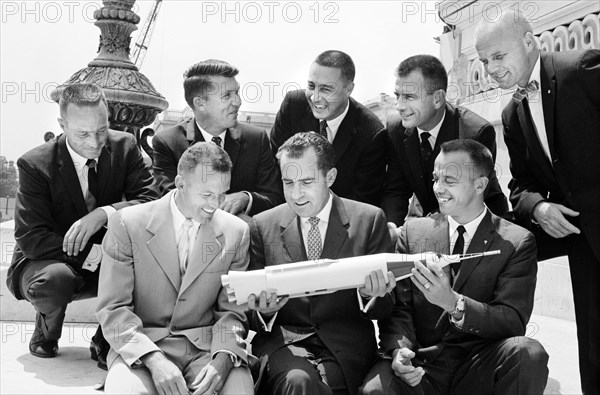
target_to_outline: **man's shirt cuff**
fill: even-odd
[[[245,210],[245,214],[249,215],[250,212],[252,208],[253,202],[253,197],[251,193],[247,191],[241,191],[247,194],[249,198],[249,201],[246,209]]]
[[[107,216],[107,223],[109,218],[110,220],[111,215],[115,213],[116,211],[117,210],[113,207],[109,205],[100,207],[106,214]]]
[[[224,353],[229,355],[233,364],[233,367],[240,367],[242,363],[242,361],[240,357],[234,353],[228,350],[219,350],[215,351],[212,355],[212,359],[214,359],[217,354],[220,353]]]
[[[364,313],[367,313],[371,308],[374,304],[377,298],[373,297],[368,297],[364,298],[360,293],[359,289],[357,287],[357,294],[359,306],[360,310]]]
[[[103,254],[101,245],[97,244],[93,244],[85,260],[82,265],[82,268],[91,272],[95,272],[100,264]]]
[[[256,311],[257,316],[261,325],[265,332],[271,332],[273,326],[276,318],[278,314],[278,312],[275,313],[271,318],[268,323],[265,323],[264,319],[260,313],[261,312]]]
[[[456,320],[453,316],[449,314],[450,322],[457,328],[462,330],[464,324],[466,312],[466,310],[463,314],[462,318],[460,320]]]

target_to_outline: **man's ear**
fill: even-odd
[[[205,100],[199,96],[195,96],[193,99],[194,108],[193,106],[192,110],[199,110],[204,109],[204,108],[206,101],[207,100]]]
[[[481,176],[475,180],[475,186],[477,194],[481,194],[485,193],[486,188],[489,182],[489,178],[484,176]]]
[[[60,126],[64,133],[65,129],[65,122],[62,118],[58,117],[60,118],[57,118],[57,120]]]
[[[174,182],[175,187],[179,190],[183,189],[183,188],[185,184],[185,179],[180,175],[176,175]]]
[[[439,109],[445,107],[446,103],[446,92],[442,89],[437,89],[433,94],[433,102],[435,109]]]
[[[336,168],[332,168],[327,172],[326,177],[326,179],[328,187],[331,187],[335,181],[335,180],[337,176],[337,170]]]
[[[527,51],[527,52],[531,52],[533,50],[537,48],[535,38],[531,32],[526,32],[523,38],[523,42]]]
[[[346,87],[347,94],[349,97],[352,93],[355,86],[354,82],[349,82]]]

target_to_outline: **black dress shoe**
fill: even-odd
[[[104,370],[108,370],[107,365],[107,356],[110,346],[103,336],[99,326],[96,334],[92,338],[90,342],[90,349],[91,359],[97,361],[97,367]]]
[[[31,340],[29,344],[29,350],[31,354],[37,357],[44,358],[53,358],[57,356],[58,352],[58,340],[49,340],[45,338],[43,334],[41,329],[36,326]]]

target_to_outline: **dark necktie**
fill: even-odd
[[[458,236],[454,245],[452,253],[453,255],[458,254],[464,254],[464,237],[463,235],[466,231],[463,225],[459,225],[456,230],[458,232]],[[458,274],[461,265],[460,261],[452,264],[452,273],[455,278]]]
[[[88,211],[92,211],[96,206],[96,202],[98,195],[98,182],[96,168],[97,162],[93,159],[87,159],[86,165],[88,168],[88,191],[90,196],[86,196],[85,198]]]
[[[325,120],[321,120],[323,121],[320,121],[320,135],[324,137],[327,141],[328,139],[327,127],[327,123]]]
[[[432,175],[431,172],[432,168],[430,163],[433,152],[431,145],[429,141],[431,134],[427,132],[424,132],[420,134],[421,140],[421,156],[424,175],[425,179],[428,183],[428,185],[431,184]]]
[[[213,137],[212,137],[211,141],[217,145],[218,146],[222,148],[221,142],[222,144],[222,139],[220,137],[216,136],[215,136]]]

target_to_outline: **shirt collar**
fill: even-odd
[[[462,225],[465,229],[467,235],[469,239],[472,239],[479,225],[485,216],[487,212],[487,207],[484,206],[482,213],[477,217],[468,223],[465,224],[460,224],[450,216],[447,217],[449,225],[449,231],[450,239],[457,230],[458,226]]]
[[[535,64],[529,79],[528,83],[535,80],[536,81],[541,85],[541,53],[537,56],[537,60]],[[517,86],[520,88],[525,88],[523,87]]]
[[[328,200],[326,204],[323,208],[315,217],[319,218],[320,222],[327,223],[329,222],[330,215],[332,208],[332,195],[330,190]],[[301,217],[301,220],[303,223],[308,221],[309,217]]]
[[[348,101],[344,111],[337,117],[331,120],[327,120],[327,125],[330,129],[334,135],[335,135],[340,126],[342,122],[349,110],[349,98]]]
[[[73,150],[69,143],[68,138],[66,138],[66,143],[67,149],[70,155],[76,170],[78,171],[78,175],[80,173],[86,165],[88,159],[80,155]],[[91,158],[97,161],[95,162],[98,162],[98,158]]]
[[[187,219],[177,206],[175,198],[177,191],[175,189],[171,196],[170,203],[170,208],[173,220],[173,224],[175,231],[176,236],[182,227],[183,224]],[[195,228],[199,228],[200,223],[192,219],[193,225]]]
[[[446,110],[444,110],[444,113],[442,118],[440,121],[432,130],[428,131],[423,130],[417,127],[418,132],[420,137],[422,133],[427,132],[431,134],[430,139],[433,138],[434,145],[440,130],[445,118]]]
[[[220,137],[222,141],[222,145],[221,148],[224,148],[225,140],[227,130],[226,128],[223,132],[216,136],[214,136],[206,131],[201,127],[196,119],[195,120],[196,124],[202,135],[206,143],[207,142],[211,142],[213,137]]]

